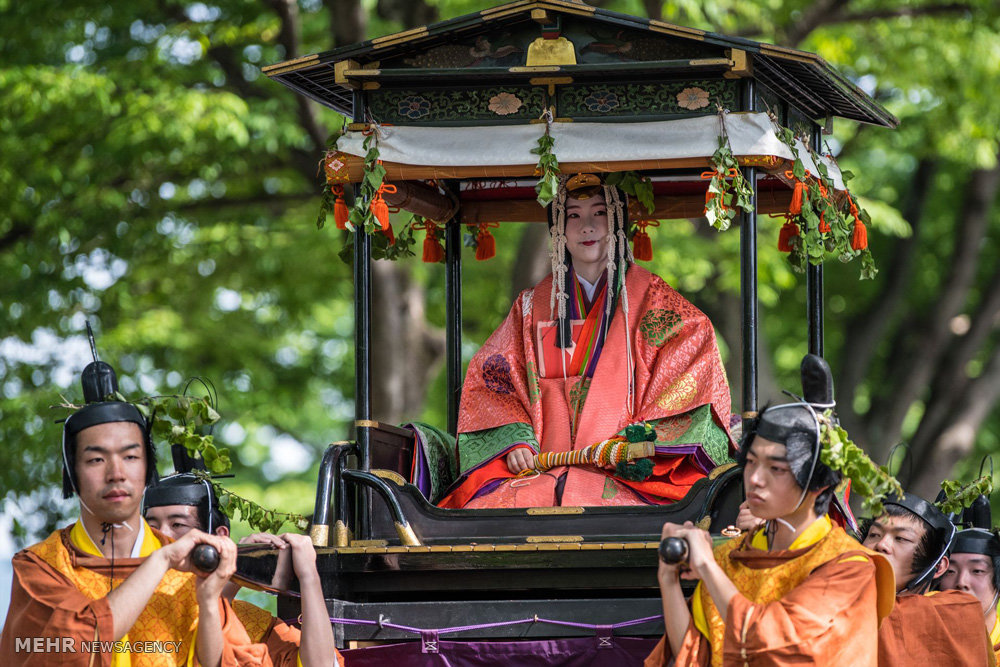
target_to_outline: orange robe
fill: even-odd
[[[991,641],[985,627],[981,603],[974,596],[955,590],[948,590],[925,595],[913,594],[897,596],[894,610],[879,629],[878,658],[880,667],[923,665],[939,666],[952,665],[974,665],[991,666],[997,664]]]
[[[521,293],[503,324],[494,332],[470,362],[462,392],[458,429],[459,481],[439,504],[444,507],[524,507],[554,505],[557,478],[566,473],[561,504],[579,506],[620,505],[670,502],[682,498],[690,487],[715,466],[728,462],[732,444],[727,430],[730,413],[729,389],[710,320],[657,276],[633,264],[627,271],[625,283],[629,301],[628,330],[620,298],[591,378],[583,374],[564,376],[554,343],[555,329],[550,304],[552,277]],[[612,437],[630,424],[642,421],[655,423],[658,445],[668,445],[675,454],[655,457],[653,475],[645,481],[626,480],[592,466],[556,467],[537,477],[517,480],[512,487],[505,457],[515,447],[527,447],[536,453],[578,450]],[[604,298],[596,299],[586,320],[573,327],[574,343],[585,342],[600,314]],[[583,355],[586,344],[574,347]],[[629,402],[630,384],[634,401]]]
[[[805,530],[789,550],[767,552],[763,531],[731,540],[715,549],[716,560],[739,591],[731,600],[723,620],[704,586],[699,585],[692,598],[692,618],[675,665],[774,666],[805,664],[834,667],[875,667],[878,626],[893,604],[894,584],[891,567],[884,558],[866,549],[824,516]],[[666,667],[670,662],[670,649],[665,636],[646,660],[645,667]]]
[[[266,644],[269,656],[277,664],[294,664],[298,657],[301,639],[301,631],[273,616],[266,610],[244,600],[234,600],[231,605],[237,617],[245,627],[251,641]],[[335,648],[336,667],[343,667],[344,663],[342,656]]]
[[[1000,665],[1000,607],[998,607],[995,613],[997,619],[990,634],[990,642],[993,646],[993,649],[995,654],[996,662]]]
[[[45,540],[16,554],[13,559],[12,595],[8,614],[0,641],[0,663],[5,666],[54,664],[109,667],[125,664],[133,667],[186,665],[194,662],[198,609],[195,593],[195,575],[174,570],[167,572],[126,637],[130,643],[160,641],[181,643],[163,652],[143,652],[146,648],[125,653],[112,651],[87,652],[81,642],[114,641],[113,617],[107,595],[111,587],[112,561],[89,552],[71,537],[72,526],[53,533]],[[245,664],[271,665],[265,645],[252,643],[226,600],[220,600],[224,643],[221,664],[228,667]],[[114,559],[113,578],[118,583],[134,572],[151,551],[171,540],[143,523],[145,534],[141,558]],[[26,651],[24,641],[42,637],[42,652]]]

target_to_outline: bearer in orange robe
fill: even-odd
[[[646,667],[677,665],[799,665],[876,667],[878,625],[893,607],[893,571],[886,559],[864,548],[826,515],[841,474],[820,462],[823,430],[830,427],[816,413],[832,405],[832,389],[825,361],[809,354],[803,362],[804,394],[814,402],[773,406],[762,413],[756,427],[748,430],[739,457],[744,467],[744,485],[750,511],[767,523],[754,533],[746,533],[713,549],[709,534],[690,525],[665,524],[662,536],[686,539],[688,554],[686,565],[660,563],[658,572],[667,634],[646,661]],[[701,579],[688,605],[681,590],[680,577]],[[828,378],[821,382],[829,391],[818,391],[807,378],[817,373]]]
[[[174,543],[148,526],[139,514],[145,485],[155,479],[155,460],[145,419],[132,404],[115,401],[90,403],[66,419],[63,438],[64,494],[78,494],[81,512],[79,521],[14,556],[11,604],[0,641],[0,665],[42,664],[125,666],[198,664],[208,666],[268,663],[264,645],[253,645],[220,593],[235,569],[236,549],[230,540],[193,531]],[[209,575],[196,575],[189,556],[196,545],[214,545],[221,557],[217,569]]]
[[[1000,600],[1000,540],[993,531],[977,527],[960,531],[956,537],[951,550],[948,567],[938,581],[939,588],[943,590],[958,590],[975,596],[980,602],[986,627],[996,658],[1000,661],[1000,622],[998,622],[998,600]]]
[[[439,505],[452,508],[624,505],[673,502],[683,497],[694,482],[731,458],[729,390],[711,322],[702,312],[656,276],[633,263],[627,237],[629,219],[626,195],[591,174],[580,174],[563,181],[550,209],[553,272],[533,288],[521,293],[503,324],[494,332],[471,361],[462,391],[457,442],[459,480]],[[576,451],[621,434],[627,426],[645,421],[656,429],[657,457],[643,460],[648,469],[638,476],[595,465],[560,466],[538,474],[528,474],[536,454]]]
[[[933,578],[944,574],[949,565],[948,552],[956,531],[955,527],[937,507],[911,493],[885,501],[886,512],[872,521],[864,539],[864,545],[883,555],[892,565],[895,575],[897,596],[893,612],[880,627],[878,647],[879,665],[885,667],[908,665],[996,665],[996,656],[984,625],[982,606],[973,595],[955,590],[927,593]]]
[[[308,536],[290,533],[279,535],[257,533],[241,539],[240,544],[264,544],[278,549],[274,577],[269,584],[279,590],[287,589],[294,574],[301,596],[300,629],[286,623],[266,610],[246,601],[233,599],[240,587],[230,581],[224,593],[252,641],[265,644],[271,660],[276,664],[298,665],[302,667],[343,667],[343,660],[336,648],[333,632],[316,564],[316,552]],[[179,539],[194,529],[229,537],[229,519],[220,509],[214,488],[209,482],[190,473],[179,473],[163,479],[145,494],[143,512],[149,524],[173,539]]]

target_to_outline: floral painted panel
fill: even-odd
[[[493,87],[456,90],[383,89],[369,93],[369,109],[376,120],[382,123],[405,124],[432,124],[438,122],[448,123],[480,120],[526,122],[538,117],[545,108],[546,98],[545,88],[526,86],[493,86]]]
[[[651,116],[705,114],[715,113],[716,102],[727,108],[735,110],[738,98],[738,88],[734,82],[726,80],[699,80],[656,83],[579,85],[558,89],[557,115],[561,117],[580,118],[590,118],[624,116]]]

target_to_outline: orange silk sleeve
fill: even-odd
[[[70,637],[77,648],[84,641],[102,640],[109,641],[114,640],[113,619],[110,606],[105,598],[92,599],[83,594],[65,577],[32,552],[22,551],[14,556],[12,590],[10,605],[0,642],[0,663],[8,665],[19,664],[50,664],[54,654],[45,652],[34,654],[17,650],[17,640],[38,637],[60,641]],[[110,665],[111,653],[94,654],[78,651],[57,654],[61,665],[88,665],[93,657],[98,657],[94,664]]]
[[[765,604],[754,604],[741,594],[734,595],[728,606],[723,664],[753,664],[762,659],[773,665],[797,664],[871,666],[877,666],[878,622],[876,607],[877,594],[874,563],[866,557],[854,555],[833,560],[813,571],[802,583],[779,600]]]
[[[696,629],[692,621],[688,627],[677,660],[672,662],[672,653],[665,634],[660,640],[650,655],[645,659],[643,667],[670,667],[670,665],[683,665],[693,667],[709,667],[711,656],[710,642]]]

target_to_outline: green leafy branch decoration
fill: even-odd
[[[235,519],[238,511],[240,520],[246,521],[254,530],[276,533],[287,523],[292,523],[298,530],[303,531],[307,530],[309,526],[309,520],[303,515],[266,509],[256,503],[237,494],[225,488],[204,471],[194,470],[193,474],[198,478],[209,482],[213,487],[219,502],[219,506],[228,517]]]
[[[946,497],[935,504],[943,512],[947,514],[958,514],[968,507],[981,495],[989,496],[993,489],[993,481],[991,476],[983,476],[966,484],[958,481],[944,480],[941,485]]]
[[[851,480],[853,490],[863,497],[862,506],[872,516],[879,516],[883,511],[883,499],[889,495],[903,495],[901,484],[888,472],[888,467],[876,465],[863,450],[851,441],[846,431],[834,420],[832,410],[827,410],[818,416],[820,424],[820,459],[826,465]]]
[[[637,171],[624,171],[609,173],[605,180],[606,184],[618,187],[629,196],[635,198],[646,210],[650,215],[655,211],[655,205],[652,181],[649,177],[640,175]]]
[[[232,519],[238,510],[241,519],[247,522],[254,530],[275,532],[289,521],[301,530],[308,528],[308,520],[302,515],[275,511],[263,507],[226,489],[213,479],[211,475],[224,475],[233,468],[229,449],[215,444],[213,434],[203,435],[197,431],[203,427],[217,423],[221,418],[207,398],[182,395],[160,395],[129,401],[121,393],[116,393],[108,399],[132,403],[151,424],[150,436],[154,442],[163,441],[170,445],[181,445],[193,459],[203,459],[207,471],[197,470],[191,472],[200,478],[208,480],[215,489],[222,511]],[[64,399],[60,407],[76,411],[84,406],[71,404]]]
[[[870,216],[858,206],[857,201],[849,192],[839,202],[832,178],[821,156],[808,148],[819,173],[814,175],[806,169],[800,155],[793,131],[775,124],[777,137],[788,146],[794,158],[792,169],[785,172],[785,177],[794,182],[793,199],[786,222],[779,236],[778,249],[789,253],[789,261],[797,271],[804,272],[807,264],[821,265],[829,252],[845,263],[861,257],[861,279],[871,279],[878,273],[867,242],[867,226],[871,224]],[[845,185],[854,175],[844,170],[841,175]]]
[[[711,226],[719,231],[726,231],[731,225],[737,214],[737,208],[749,213],[753,211],[753,189],[745,177],[732,150],[725,124],[725,110],[719,105],[720,134],[718,138],[718,147],[710,159],[714,169],[703,173],[701,178],[711,178],[706,193],[705,210],[704,214]]]
[[[546,111],[544,115],[546,126],[544,134],[538,139],[536,148],[532,149],[532,153],[539,155],[539,159],[535,171],[540,177],[535,187],[538,203],[543,207],[548,206],[555,197],[558,191],[560,170],[559,163],[553,151],[554,139],[550,134],[551,122],[551,112]]]

